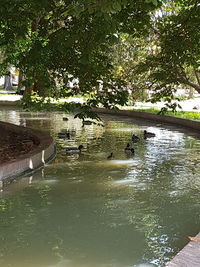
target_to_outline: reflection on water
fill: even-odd
[[[67,115],[70,121],[63,121],[64,113],[32,113],[9,109],[0,111],[0,120],[48,131],[56,139],[58,155],[55,160],[30,177],[25,177],[17,180],[0,192],[0,227],[1,231],[0,266],[31,267],[136,267],[163,266],[179,250],[188,242],[187,235],[194,235],[199,231],[200,185],[200,141],[194,134],[186,133],[182,130],[172,126],[165,126],[138,120],[108,116],[102,116],[105,127],[94,125],[82,127],[81,122],[77,119],[73,119],[73,115]],[[127,142],[131,143],[131,136],[132,132],[141,137],[140,142],[132,144],[135,150],[135,156],[127,156],[124,152]],[[64,147],[80,145],[84,145],[83,153],[79,155],[66,155]],[[143,140],[142,133],[144,129],[156,133],[156,137]],[[57,139],[57,132],[69,131],[71,139]],[[105,160],[112,151],[115,155],[114,160]]]

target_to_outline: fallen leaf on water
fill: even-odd
[[[188,236],[188,238],[192,241],[196,242],[200,241],[200,238]]]

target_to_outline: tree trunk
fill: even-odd
[[[39,92],[39,82],[37,81],[35,82],[34,83],[32,89],[34,92]]]
[[[30,86],[29,86],[25,87],[25,89],[23,95],[23,101],[27,102],[25,101],[29,102],[31,100],[31,96],[32,88]]]
[[[185,85],[186,84],[192,87],[200,94],[200,85],[195,84],[189,81],[185,81]]]
[[[22,83],[23,81],[23,75],[21,71],[19,69],[18,83],[17,92],[22,95],[24,94],[25,88]]]
[[[13,89],[12,86],[11,81],[11,77],[10,72],[5,76],[4,85],[4,89],[8,91],[11,91]]]
[[[23,76],[21,71],[19,71],[18,82],[18,90],[21,90],[22,88],[22,86]]]
[[[199,74],[195,69],[194,72],[194,73],[198,83],[198,85],[200,85],[200,81]]]

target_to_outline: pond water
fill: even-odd
[[[31,113],[4,108],[0,110],[0,120],[47,131],[54,137],[57,144],[57,158],[30,177],[24,177],[14,182],[1,192],[0,207],[0,266],[29,267],[102,267],[164,266],[188,241],[187,235],[193,236],[199,232],[200,212],[200,140],[198,136],[179,128],[125,117],[119,117],[102,115],[104,127],[94,125],[82,127],[80,119],[73,119],[73,116],[60,113]],[[156,133],[156,137],[145,140],[141,139],[138,143],[132,144],[135,149],[135,155],[129,158],[124,152],[125,145],[130,142],[133,133],[141,137],[144,129]],[[84,148],[80,155],[66,155],[64,147],[83,144]],[[70,131],[71,138],[66,140],[56,138],[59,131]],[[114,160],[106,160],[111,151],[115,154]],[[62,121],[63,116],[68,116],[70,121]]]

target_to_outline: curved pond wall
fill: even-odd
[[[46,163],[52,160],[55,156],[56,152],[55,145],[52,137],[48,133],[20,126],[19,126],[4,122],[0,122],[0,129],[3,127],[5,131],[11,131],[17,133],[15,134],[20,134],[25,133],[30,135],[37,140],[39,144],[31,151],[26,154],[18,156],[18,158],[2,164],[0,166],[0,182],[8,181],[18,176],[22,175],[26,173],[30,173],[41,167]]]
[[[96,111],[94,112],[109,114],[125,116],[133,117],[137,118],[141,118],[147,120],[156,121],[164,123],[179,125],[180,126],[190,128],[196,131],[200,131],[200,121],[197,121],[180,118],[171,116],[162,115],[158,115],[145,112],[134,111],[124,110],[110,110],[101,108],[97,108],[92,110]]]

